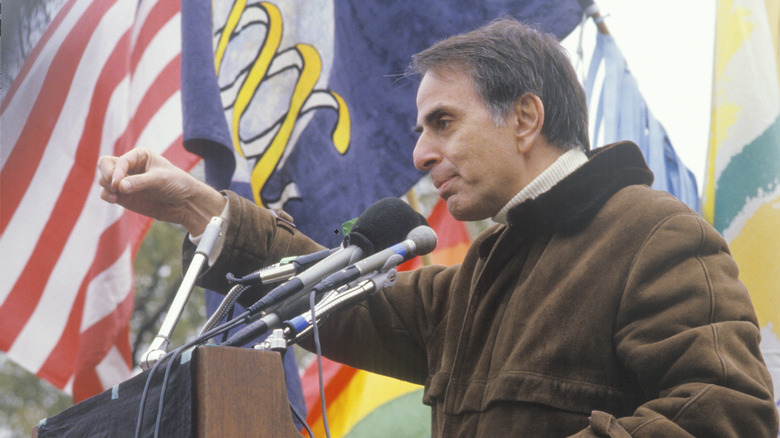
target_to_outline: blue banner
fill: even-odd
[[[265,206],[281,207],[294,216],[299,229],[324,245],[334,247],[342,237],[334,233],[344,221],[357,216],[368,206],[382,197],[403,195],[423,175],[412,166],[412,152],[417,138],[411,131],[416,119],[416,81],[404,75],[413,54],[448,36],[473,29],[501,16],[512,16],[525,21],[538,23],[543,29],[564,38],[581,20],[582,10],[578,0],[537,1],[383,2],[313,0],[305,2],[294,1],[250,2],[214,1],[212,31],[207,38],[202,35],[184,36],[185,44],[198,44],[200,50],[213,47],[217,78],[227,131],[199,134],[196,141],[184,134],[188,144],[207,144],[228,134],[230,140],[221,151],[231,149],[237,161],[235,174],[224,153],[205,154],[208,179],[220,188],[229,174],[233,181],[231,188]],[[185,127],[217,126],[205,121],[189,122],[185,117],[212,110],[213,97],[189,98],[187,85],[188,63],[184,60]],[[204,75],[208,55],[190,66],[198,72],[192,76]],[[220,177],[214,168],[225,169]],[[204,154],[203,147],[191,149]]]

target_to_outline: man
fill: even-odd
[[[415,166],[428,172],[451,213],[459,220],[493,219],[498,223],[477,237],[461,265],[450,267],[429,266],[400,275],[396,284],[326,322],[321,331],[323,351],[334,360],[426,385],[423,401],[432,406],[432,436],[531,436],[742,437],[777,436],[778,422],[770,377],[759,351],[759,333],[753,308],[724,240],[701,218],[670,195],[648,188],[653,178],[635,144],[620,143],[589,152],[584,93],[562,48],[553,38],[507,18],[470,33],[444,40],[414,57],[412,69],[423,75],[417,95],[419,139],[413,157]],[[201,233],[211,215],[228,216],[227,235],[219,258],[201,280],[206,287],[224,291],[226,272],[241,274],[278,260],[282,256],[320,249],[291,226],[289,216],[261,209],[232,193],[219,194],[153,154],[135,150],[122,158],[104,157],[100,162],[103,198],[157,218],[183,224],[194,237]]]

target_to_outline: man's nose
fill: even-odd
[[[435,142],[423,133],[419,137],[413,152],[413,161],[416,168],[422,171],[429,171],[436,164],[441,161],[441,157]]]

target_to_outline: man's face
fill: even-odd
[[[496,126],[467,74],[450,70],[441,70],[436,72],[429,72],[424,75],[417,93],[417,107],[418,111],[416,131],[420,134],[413,154],[414,164],[420,170],[429,171],[440,196],[447,202],[448,209],[455,219],[468,221],[485,219],[494,215],[522,188],[519,177],[521,157],[516,144],[516,117],[510,116],[503,126]]]

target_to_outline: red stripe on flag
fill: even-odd
[[[187,151],[183,146],[183,135],[181,135],[172,143],[177,147],[169,147],[162,155],[173,164],[188,171],[201,159],[200,157]]]
[[[37,306],[49,277],[85,204],[99,156],[99,149],[102,121],[111,93],[95,93],[87,125],[78,148],[75,162],[52,213],[24,270],[11,292],[0,308],[0,331],[4,333],[0,340],[0,349],[8,350]],[[180,67],[180,56],[176,56],[165,68],[144,95],[138,111],[128,127],[117,142],[116,153],[121,154],[135,142],[137,135],[160,108],[179,88],[178,82],[170,78],[178,78]],[[117,49],[112,54],[101,75],[101,80],[108,69],[108,79],[114,76],[112,81],[104,84],[99,79],[97,89],[113,90],[121,79],[120,74],[123,70],[111,68],[111,60],[118,52],[120,57],[127,52]],[[105,101],[95,104],[95,99],[102,96]],[[126,44],[128,33],[122,39]],[[127,48],[125,43],[117,47]]]
[[[120,313],[124,320],[118,319],[116,311],[110,315],[115,324],[93,332],[97,335],[91,340],[83,340],[84,334],[79,334],[83,313],[83,305],[88,287],[95,277],[118,261],[128,244],[131,248],[131,257],[133,260],[151,223],[153,219],[127,211],[119,219],[102,233],[94,260],[79,290],[75,305],[60,339],[37,374],[61,389],[65,387],[77,368],[76,364],[87,352],[79,347],[85,345],[104,345],[107,333],[112,329],[120,328],[126,335],[119,334],[117,340],[122,343],[117,345],[126,360],[127,367],[132,369],[132,362],[128,323],[132,310],[132,294],[125,300],[130,309]],[[186,151],[182,145],[182,135],[169,145],[163,155],[173,163],[182,168],[189,169],[198,161],[198,157]],[[87,389],[74,384],[74,402],[98,393],[105,388]],[[78,381],[89,385],[92,380],[86,376]],[[104,350],[99,350],[90,354],[99,354]]]
[[[87,291],[93,280],[108,268],[116,263],[131,243],[122,237],[122,229],[127,228],[124,222],[130,220],[137,224],[141,220],[131,218],[129,212],[125,212],[122,216],[102,233],[98,245],[98,249],[90,267],[79,288],[77,296],[65,327],[57,343],[38,372],[39,376],[46,379],[59,388],[64,388],[74,371],[77,359],[81,353],[80,346],[84,342],[80,330],[82,323]],[[105,336],[111,340],[110,331],[106,331]],[[150,224],[152,219],[140,217]],[[145,224],[141,223],[142,228],[146,228]]]
[[[8,105],[13,99],[14,95],[36,61],[43,49],[69,12],[77,0],[69,0],[60,10],[44,32],[39,41],[27,57],[21,69],[17,74],[0,107],[0,115],[5,112]]]
[[[122,80],[125,69],[115,68],[126,58],[130,32],[126,32],[110,55],[98,78],[80,141],[74,159],[74,164],[71,168],[50,216],[22,273],[8,296],[0,308],[0,332],[4,333],[0,339],[0,349],[8,350],[35,309],[63,249],[81,214],[94,179],[94,174],[99,156],[102,130],[111,93]]]
[[[73,389],[73,400],[75,404],[93,395],[103,392],[102,384],[96,371],[93,367],[92,369],[79,370],[79,372],[74,376]]]
[[[3,202],[3,208],[0,212],[0,234],[4,233],[7,226],[20,203],[37,169],[65,102],[78,66],[93,32],[108,9],[113,5],[114,1],[99,1],[91,4],[76,24],[73,31],[69,33],[53,60],[29,117],[15,145],[20,145],[24,147],[14,147],[0,173],[0,198]]]
[[[180,76],[181,56],[177,54],[160,73],[146,91],[138,106],[137,110],[131,119],[127,129],[117,141],[114,150],[116,155],[121,155],[135,147],[139,134],[165,103],[169,99],[180,89]]]
[[[74,163],[64,183],[49,220],[40,236],[31,237],[35,247],[21,275],[0,307],[0,349],[8,350],[33,313],[68,240],[80,237],[72,235],[79,218],[95,214],[91,211],[83,211],[94,178],[109,101],[118,84],[134,72],[144,53],[155,48],[154,38],[179,13],[179,2],[155,2],[143,23],[136,23],[137,41],[131,41],[133,33],[129,29],[111,54],[95,84],[82,135],[75,150]],[[62,332],[41,333],[57,341],[38,370],[38,375],[61,387],[72,381],[75,401],[104,390],[96,369],[105,359],[105,354],[115,346],[128,368],[132,365],[128,323],[132,314],[133,291],[115,291],[123,300],[103,318],[84,309],[90,284],[110,267],[115,265],[129,246],[133,259],[152,220],[127,211],[120,219],[101,234],[95,249],[94,258],[80,285],[75,294],[73,307]],[[75,74],[88,42],[100,22],[117,0],[102,0],[90,3],[63,40],[52,43],[56,27],[62,28],[67,12],[79,4],[74,0],[68,2],[47,29],[41,40],[26,61],[2,107],[6,108],[24,80],[35,67],[35,61],[55,43],[59,46],[44,77],[39,90],[32,89],[32,112],[22,129],[17,145],[24,145],[13,149],[0,176],[0,187],[3,205],[0,215],[0,232],[5,231],[23,199],[44,153],[58,154],[58,147],[47,150],[56,123],[63,110],[70,85],[80,80]],[[143,93],[126,126],[113,146],[115,155],[134,146],[140,134],[180,88],[180,55],[178,54],[163,67],[158,59],[149,58],[163,68],[146,89],[129,87],[134,98]],[[181,127],[170,125],[177,137],[162,153],[181,167],[189,170],[200,158],[183,151]],[[101,319],[80,333],[83,324],[96,318]],[[106,362],[99,368],[108,367],[106,376],[117,375],[110,369],[112,362]],[[22,357],[24,348],[11,352]],[[10,196],[10,185],[17,195]]]
[[[336,399],[339,395],[349,384],[358,371],[357,369],[323,358],[322,363],[323,380],[325,399],[326,403]],[[304,374],[301,378],[305,402],[308,409],[307,423],[312,424],[322,417],[322,405],[319,390],[317,362],[315,361],[305,370]]]
[[[124,360],[125,366],[131,362],[131,352],[129,348],[129,333],[127,329],[127,323],[130,319],[133,309],[133,297],[131,292],[116,308],[113,312],[87,329],[80,337],[78,360],[74,377],[74,383],[73,402],[78,402],[101,392],[105,389],[96,371],[97,367],[112,347],[116,346]],[[123,344],[127,347],[120,348]]]

